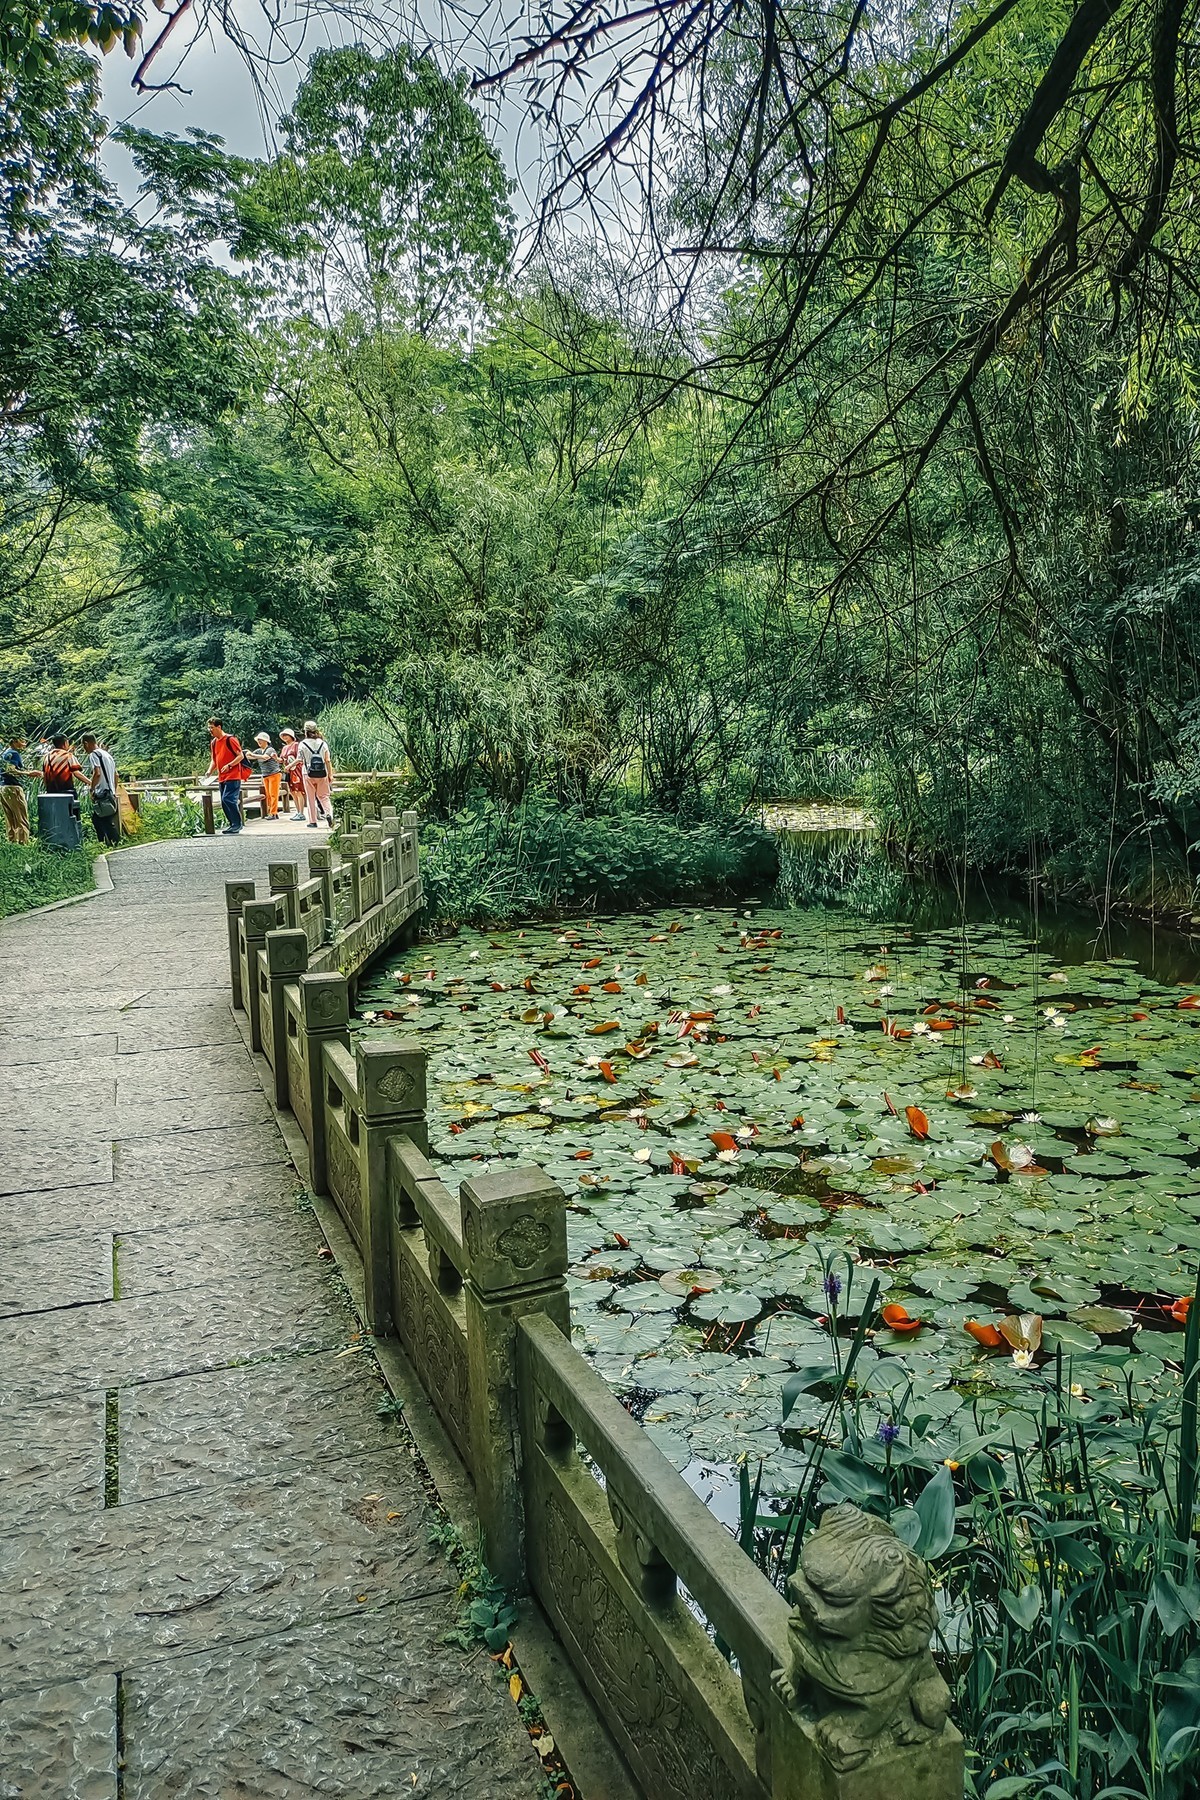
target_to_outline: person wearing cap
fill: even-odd
[[[279,815],[279,802],[281,779],[281,763],[268,732],[259,732],[255,738],[256,749],[246,751],[247,759],[256,764],[262,785],[263,815],[266,820],[276,820]]]
[[[331,828],[334,823],[331,790],[333,771],[329,746],[322,736],[318,724],[310,719],[304,724],[304,735],[298,747],[308,814],[307,823],[309,828],[317,828],[318,810]]]
[[[281,730],[281,745],[280,758],[284,780],[284,807],[286,812],[289,801],[293,802],[298,816],[303,812],[305,803],[303,777],[299,749],[295,732],[288,727]]]

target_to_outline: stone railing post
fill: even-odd
[[[304,932],[298,929],[282,928],[268,932],[265,941],[275,1104],[285,1111],[289,1106],[289,1082],[284,987],[306,973],[308,964],[308,947]]]
[[[520,1430],[515,1338],[518,1319],[532,1312],[545,1313],[569,1337],[570,1317],[565,1275],[567,1264],[566,1205],[563,1191],[536,1168],[483,1176],[463,1182],[460,1196],[465,1262],[464,1290],[467,1337],[471,1460],[488,1569],[506,1588],[525,1586],[524,1524],[520,1464]]]
[[[237,1010],[245,1010],[245,1001],[242,989],[240,949],[240,929],[242,908],[245,903],[255,898],[255,884],[251,881],[229,881],[224,884],[226,904],[232,1005]]]
[[[247,900],[242,906],[239,939],[239,950],[243,1003],[248,1016],[252,1052],[262,1052],[261,1022],[261,997],[258,981],[258,951],[264,948],[267,933],[284,925],[284,903],[279,897]]]
[[[364,826],[362,833],[363,849],[373,857],[376,873],[376,888],[379,904],[385,898],[384,875],[383,844],[384,833],[382,827],[375,821]]]
[[[418,1043],[389,1044],[367,1040],[355,1043],[357,1086],[365,1143],[362,1154],[362,1247],[367,1325],[376,1336],[394,1335],[391,1263],[391,1212],[386,1151],[388,1139],[401,1131],[413,1139],[424,1153],[427,1146],[424,1118],[426,1103],[426,1052]]]
[[[308,1137],[309,1185],[315,1194],[327,1193],[323,1044],[331,1040],[349,1044],[350,984],[342,974],[330,972],[301,975],[299,979],[300,1005],[300,1029],[303,1040],[303,1058],[311,1129]]]
[[[361,889],[361,879],[359,859],[362,847],[361,836],[355,832],[345,832],[341,835],[340,846],[344,869],[349,869],[351,882],[351,921],[358,921],[362,916]]]
[[[327,845],[312,848],[308,853],[308,866],[310,877],[321,879],[325,918],[333,925],[333,935],[336,935],[337,919],[334,892],[333,878],[337,863],[337,852]]]
[[[928,1567],[883,1521],[846,1504],[827,1509],[817,1530],[808,1538],[787,1592],[795,1605],[788,1622],[786,1650],[768,1696],[755,1695],[751,1710],[765,1704],[770,1757],[769,1790],[773,1800],[959,1800],[964,1792],[963,1739],[948,1717],[950,1694],[929,1653],[937,1615]]]
[[[269,889],[271,894],[280,896],[284,900],[286,927],[294,929],[298,924],[297,895],[300,880],[299,867],[293,863],[272,862],[268,864]]]

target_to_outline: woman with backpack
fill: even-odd
[[[316,828],[318,805],[322,811],[329,826],[334,824],[331,797],[332,764],[328,745],[321,735],[317,723],[311,719],[304,724],[304,735],[298,746],[299,760],[303,778],[309,828]]]

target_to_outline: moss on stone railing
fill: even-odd
[[[228,886],[233,1004],[246,1012],[251,1043],[269,1065],[271,1092],[303,1131],[309,1186],[335,1206],[361,1261],[367,1326],[377,1337],[399,1339],[473,1485],[487,1563],[498,1580],[537,1599],[649,1800],[962,1800],[963,1741],[947,1717],[947,1691],[929,1656],[935,1614],[928,1570],[883,1522],[846,1508],[831,1509],[806,1543],[788,1605],[570,1343],[565,1195],[541,1170],[509,1170],[464,1181],[456,1197],[427,1160],[425,1050],[416,1042],[350,1041],[351,979],[376,952],[408,933],[421,899],[414,816],[373,822],[338,852],[313,852],[309,878],[274,864],[267,899],[240,883]]]

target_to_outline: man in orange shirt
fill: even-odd
[[[214,717],[208,721],[212,753],[208,774],[216,774],[219,783],[221,804],[227,820],[223,834],[236,835],[243,827],[241,804],[242,781],[249,772],[239,740],[234,735],[225,732],[220,721]]]
[[[65,734],[57,733],[51,739],[51,747],[44,758],[41,771],[43,792],[75,796],[75,780],[81,776],[82,770]]]

